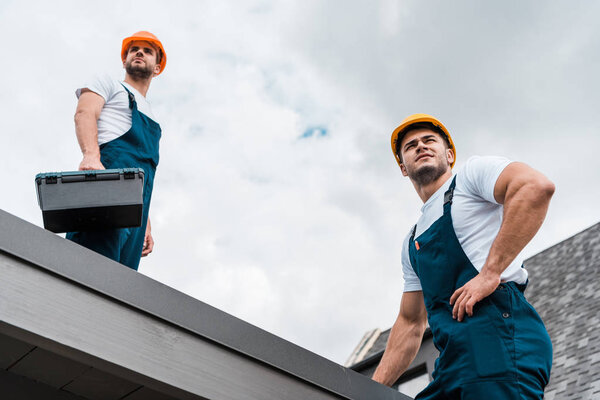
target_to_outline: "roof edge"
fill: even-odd
[[[37,267],[146,313],[219,345],[255,360],[343,398],[350,399],[376,398],[393,400],[407,397],[337,364],[325,358],[172,288],[39,227],[0,209],[0,250],[26,261]],[[85,260],[85,269],[81,265],[81,260]]]

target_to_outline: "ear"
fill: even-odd
[[[126,64],[127,56],[129,52],[129,48],[132,46],[129,45],[125,51],[125,57],[123,58],[123,55],[122,53],[121,56],[123,59],[122,62],[123,60],[122,64],[123,62],[123,67],[125,70]]]
[[[454,162],[455,158],[454,151],[451,149],[447,149],[446,152],[447,160],[450,166]]]
[[[400,165],[400,167],[401,171],[404,177],[408,176],[408,174],[405,166],[402,162]]]
[[[161,68],[160,64],[156,64],[158,65],[155,65],[154,70],[154,76],[158,76],[161,70]]]

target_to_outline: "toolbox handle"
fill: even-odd
[[[67,183],[87,181],[97,181],[120,180],[122,174],[124,179],[134,179],[138,177],[144,181],[144,170],[140,168],[124,168],[120,169],[75,171],[59,172],[43,173],[37,174],[35,180],[38,187],[45,181],[46,184],[55,184],[59,182],[63,183]]]
[[[113,173],[106,173],[98,174],[89,172],[91,173],[87,173],[80,175],[62,175],[61,179],[63,183],[67,183],[87,181],[95,181],[116,180],[120,180],[120,173],[117,172]]]

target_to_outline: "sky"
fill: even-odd
[[[425,0],[321,1],[11,1],[0,2],[0,33],[4,51],[0,81],[0,157],[3,186],[0,208],[42,227],[33,178],[40,172],[76,170],[82,157],[74,134],[75,89],[104,73],[122,80],[121,39],[139,30],[149,30],[158,36],[167,51],[166,70],[152,82],[147,97],[163,130],[160,161],[150,210],[155,251],[141,262],[139,272],[336,362],[344,363],[366,330],[390,328],[397,316],[403,287],[400,257],[401,242],[420,214],[421,203],[410,182],[402,176],[390,149],[390,132],[411,113],[429,113],[439,118],[451,132],[458,151],[455,171],[472,155],[499,155],[527,163],[549,177],[557,187],[545,224],[522,254],[529,257],[600,221],[598,174],[600,167],[600,31],[598,2],[509,0],[500,2]]]

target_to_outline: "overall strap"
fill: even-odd
[[[456,175],[455,175],[447,191],[445,192],[444,197],[444,201],[443,208],[444,214],[449,213],[452,202],[455,187],[456,183]],[[410,240],[413,241],[415,237],[417,226],[418,225],[414,225],[411,235]]]
[[[121,84],[124,88],[128,94],[129,102],[129,108],[132,109],[136,103],[135,101],[135,97],[131,91],[122,83]]]
[[[456,175],[455,175],[447,191],[445,192],[444,197],[444,204],[443,206],[444,210],[444,214],[449,213],[451,208],[456,182]]]

